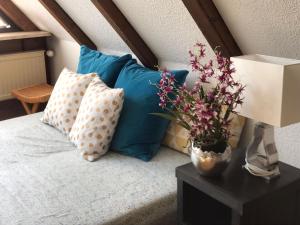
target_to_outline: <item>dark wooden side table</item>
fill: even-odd
[[[296,224],[300,225],[300,170],[284,163],[280,163],[281,176],[267,183],[264,179],[252,176],[240,167],[218,178],[208,178],[200,176],[196,171],[191,163],[176,168],[176,173],[178,184],[178,225],[198,225],[221,224],[236,225],[247,224],[251,225],[260,224],[276,224],[281,225]]]

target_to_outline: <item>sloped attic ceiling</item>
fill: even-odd
[[[215,4],[230,30],[242,51],[247,54],[257,53],[292,58],[300,58],[300,47],[299,43],[300,31],[300,0],[217,0],[213,0]]]
[[[48,12],[38,1],[39,0],[12,0],[18,7],[18,8],[22,10],[30,20],[42,30],[48,31],[55,35],[56,38],[69,41],[74,41],[73,39],[64,29]]]
[[[120,8],[130,22],[158,57],[160,61],[182,62],[187,63],[188,61],[188,51],[196,41],[200,41],[204,43],[208,46],[208,43],[185,7],[181,0],[171,0],[165,1],[149,0],[145,1],[135,0],[115,0],[116,5]],[[209,55],[213,54],[211,49],[209,47]]]
[[[122,0],[118,1],[114,1],[123,13],[155,54],[156,54],[160,61],[166,61],[188,63],[188,51],[197,40],[206,43],[205,39],[183,4],[180,0],[170,0],[166,1],[150,0],[145,1],[133,0]],[[56,0],[60,5],[72,18],[80,27],[94,42],[100,50],[108,49],[120,52],[132,52],[90,1],[84,0]],[[14,3],[33,21],[42,29],[48,30],[58,38],[64,40],[73,41],[72,37],[67,33],[63,29],[41,5],[37,0],[13,0]],[[212,50],[209,48],[210,54],[212,54]]]
[[[238,44],[244,53],[258,53],[295,58],[299,58],[300,50],[297,39],[300,34],[300,28],[299,24],[300,18],[300,2],[297,0],[265,0],[261,1],[255,0],[213,0],[219,11],[225,21]],[[137,0],[113,0],[141,36],[157,56],[161,62],[169,61],[173,62],[188,63],[188,57],[187,51],[193,44],[196,40],[206,43],[205,39],[186,9],[181,0],[147,0],[143,1]],[[97,10],[91,2],[86,0],[56,0],[72,18],[91,39],[95,42],[99,49],[108,49],[120,52],[130,52],[130,50],[101,14]],[[14,3],[19,6],[24,13],[42,29],[48,30],[54,34],[58,39],[72,41],[73,40],[42,6],[37,0],[13,0]],[[211,48],[208,55],[212,54]]]

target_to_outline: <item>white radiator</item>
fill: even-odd
[[[10,93],[12,89],[15,89],[29,86],[37,84],[46,83],[46,71],[45,66],[44,51],[31,51],[29,52],[25,52],[9,54],[4,54],[0,55],[0,101],[7,99],[12,98]]]

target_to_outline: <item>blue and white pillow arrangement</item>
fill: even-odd
[[[106,55],[98,51],[93,50],[81,45],[80,58],[77,71],[78,84],[72,84],[71,93],[67,93],[67,89],[61,90],[66,83],[66,77],[63,83],[60,82],[61,78],[58,79],[51,97],[46,108],[42,121],[56,127],[60,130],[69,135],[70,139],[81,151],[83,156],[86,160],[93,161],[99,158],[109,149],[122,154],[138,158],[145,161],[149,161],[157,153],[169,123],[168,121],[150,114],[154,112],[162,112],[158,105],[159,101],[156,87],[150,83],[154,84],[159,82],[160,78],[160,72],[151,70],[140,65],[128,54],[121,57]],[[62,98],[76,92],[76,87],[82,88],[77,91],[77,96],[71,99],[81,105],[71,112],[79,112],[77,116],[72,115],[72,121],[68,116],[71,109],[67,107],[62,115],[60,108],[57,114],[57,102],[61,102],[68,101]],[[188,71],[184,70],[173,71],[176,80],[180,85],[185,81]],[[80,85],[81,78],[87,76],[89,80],[89,85]],[[64,122],[68,121],[68,128],[63,127]],[[95,74],[99,75],[94,78]],[[73,106],[78,107],[75,103]]]

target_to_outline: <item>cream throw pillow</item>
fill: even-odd
[[[189,134],[187,130],[179,125],[172,121],[169,126],[166,132],[166,134],[163,140],[163,144],[173,149],[186,154],[189,154],[189,144],[188,140]],[[230,130],[232,135],[229,139],[229,143],[234,150],[237,146],[246,120],[243,116],[232,115],[232,121],[230,126]]]
[[[106,153],[109,148],[110,143],[112,139],[123,104],[124,93],[123,89],[112,89],[106,86],[106,84],[97,76],[90,84],[84,96],[75,122],[69,135],[70,139],[81,151],[83,158],[89,161],[93,161],[99,158]]]
[[[50,125],[56,128],[66,134],[70,132],[77,115],[81,101],[83,97],[88,86],[93,78],[97,76],[95,73],[87,74],[78,74],[69,70],[66,68],[64,68],[61,73],[56,83],[53,91],[45,110],[41,121]]]

